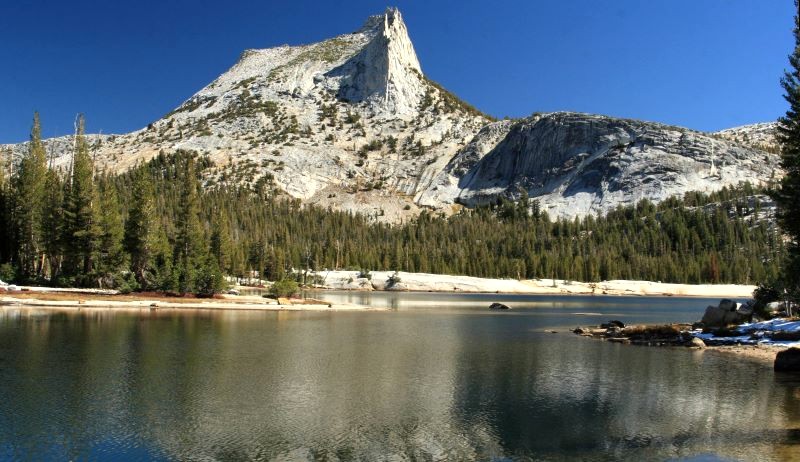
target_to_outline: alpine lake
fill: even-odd
[[[65,311],[0,307],[0,460],[318,460],[323,461],[436,460],[800,460],[800,378],[776,375],[768,364],[705,350],[622,345],[580,337],[569,332],[572,327],[619,319],[626,323],[690,322],[700,318],[705,307],[720,300],[699,298],[410,293],[314,292],[314,298],[391,308],[387,311],[339,312],[265,312],[186,310],[125,311],[103,310]],[[491,302],[507,303],[514,309],[500,312],[487,310]]]

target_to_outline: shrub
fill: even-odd
[[[275,298],[280,297],[288,297],[293,295],[298,292],[299,287],[296,281],[289,279],[283,279],[274,283],[269,290],[270,295]]]
[[[360,278],[364,278],[370,280],[372,279],[372,276],[369,270],[363,269],[358,273],[357,277]]]
[[[769,317],[769,313],[767,309],[767,305],[772,302],[780,300],[780,290],[776,285],[762,283],[754,290],[753,295],[754,303],[753,307],[756,314],[763,318]]]
[[[14,266],[10,263],[5,263],[0,266],[0,279],[4,282],[12,282],[16,280],[16,270]]]
[[[198,270],[195,278],[196,294],[201,297],[211,297],[227,288],[227,284],[221,272],[217,263],[214,258],[209,257]]]
[[[395,271],[393,275],[390,276],[387,280],[388,285],[391,286],[395,285],[401,282],[401,279],[398,271]]]

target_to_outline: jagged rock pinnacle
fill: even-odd
[[[421,68],[400,12],[395,8],[388,8],[383,15],[370,17],[361,31],[373,36],[361,51],[343,64],[329,72],[328,76],[341,78],[338,94],[339,98],[353,102],[369,102],[383,112],[394,115],[414,113],[424,93],[424,87]]]

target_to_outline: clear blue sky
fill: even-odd
[[[708,131],[755,122],[773,120],[786,111],[779,80],[792,47],[793,0],[659,0],[393,1],[403,14],[425,73],[480,109],[496,116],[524,116],[537,111],[571,110],[658,121]],[[174,108],[234,64],[243,49],[313,42],[358,29],[368,15],[382,12],[388,3],[376,1],[184,1],[20,1],[4,0],[0,12],[0,143],[27,140],[33,110],[41,112],[44,136],[70,133],[75,112],[85,112],[89,132],[125,133],[142,127]]]

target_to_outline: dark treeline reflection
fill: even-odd
[[[74,312],[70,313],[0,310],[0,423],[0,459],[142,459],[371,460],[395,457],[442,460],[489,459],[493,457],[610,460],[662,459],[709,453],[744,459],[783,460],[797,447],[800,410],[797,381],[776,378],[768,367],[706,352],[621,346],[543,331],[554,319],[524,309],[510,316],[460,308],[460,312],[410,309],[396,312],[344,313]],[[600,304],[586,309],[612,313]]]

